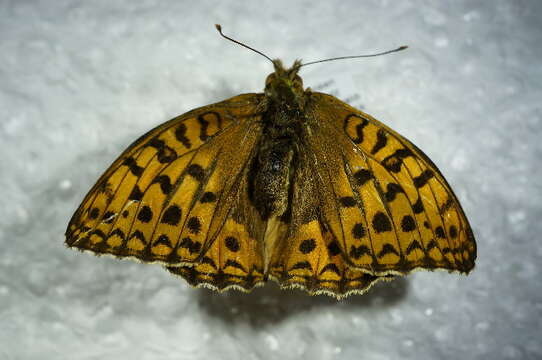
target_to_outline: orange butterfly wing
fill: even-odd
[[[264,95],[256,94],[246,94],[237,96],[228,100],[191,111],[159,126],[138,139],[110,166],[87,195],[69,223],[66,235],[66,244],[71,247],[90,251],[97,254],[109,254],[119,257],[133,257],[145,262],[156,262],[179,265],[200,261],[224,228],[228,228],[232,205],[236,203],[239,181],[260,133],[256,106]],[[257,265],[245,263],[246,268],[257,266],[261,261],[255,251],[251,259]]]
[[[321,179],[321,206],[323,219],[335,237],[344,259],[352,268],[376,275],[405,274],[417,268],[442,269],[467,273],[473,268],[476,255],[476,246],[471,228],[458,200],[439,170],[425,154],[409,141],[375,119],[329,95],[320,93],[311,93],[311,98],[315,105],[308,113],[318,119],[309,143],[314,162],[318,164],[314,169],[317,179]]]
[[[240,220],[234,216],[230,216],[206,251],[202,253],[201,259],[193,263],[180,266],[168,266],[167,270],[176,275],[183,277],[189,284],[199,287],[205,287],[220,291],[232,288],[244,291],[249,291],[256,286],[263,284],[265,280],[264,275],[263,262],[261,250],[262,238],[263,233],[254,233],[248,230],[249,226],[244,219]]]
[[[273,280],[277,281],[282,288],[299,288],[305,290],[312,295],[321,293],[338,298],[342,298],[354,293],[360,294],[365,292],[379,280],[391,280],[393,276],[377,276],[349,267],[341,255],[341,250],[332,233],[325,229],[320,221],[314,220],[304,224],[291,224],[283,226],[288,235],[282,236],[281,246],[277,248],[271,261],[270,276]]]
[[[318,172],[322,165],[315,160],[315,151],[305,144],[300,144],[301,149],[297,155],[296,170],[293,179],[290,212],[279,218],[270,221],[267,242],[271,238],[275,238],[271,243],[272,251],[268,252],[268,267],[269,277],[279,283],[282,288],[300,288],[311,294],[323,293],[338,298],[342,298],[353,293],[364,293],[379,280],[391,280],[391,276],[376,276],[349,266],[342,255],[342,251],[337,240],[322,213],[324,192],[330,187],[329,178],[322,178]]]
[[[441,173],[423,152],[403,137],[368,115],[329,95],[311,92],[306,112],[308,128],[300,154],[294,179],[291,212],[285,221],[279,222],[275,250],[271,259],[270,277],[278,281],[282,287],[300,287],[311,293],[325,293],[340,298],[352,293],[362,293],[379,280],[390,280],[395,275],[405,274],[417,268],[442,269],[467,273],[473,268],[476,255],[476,246],[472,232],[460,204]]]

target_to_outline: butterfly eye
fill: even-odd
[[[267,77],[265,82],[266,88],[273,82],[276,80],[276,75],[273,73],[271,74]]]
[[[303,89],[303,82],[301,77],[296,74],[293,80],[293,84],[294,88],[301,90]]]

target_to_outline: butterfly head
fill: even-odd
[[[301,78],[298,74],[301,64],[300,60],[296,60],[291,68],[286,69],[280,60],[278,59],[273,60],[275,71],[268,76],[266,80],[265,93],[268,98],[273,102],[283,105],[292,110],[302,110],[305,102],[305,92],[303,88],[303,83]]]

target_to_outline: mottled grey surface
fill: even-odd
[[[542,66],[542,2],[538,1],[293,1],[242,2],[210,1],[196,6],[187,1],[18,1],[0,0],[0,350],[0,359],[389,359],[533,359],[542,357],[542,282],[539,269],[542,258],[542,169]],[[225,32],[289,63],[299,56],[306,60],[383,50],[408,43],[410,50],[385,57],[320,64],[302,70],[305,84],[346,98],[414,141],[438,164],[460,198],[477,236],[479,255],[476,270],[468,277],[438,273],[418,273],[390,284],[382,284],[364,296],[354,296],[338,303],[326,297],[309,297],[298,291],[280,292],[274,284],[249,294],[220,294],[194,289],[157,267],[70,251],[63,246],[63,233],[68,220],[96,178],[131,141],[150,128],[182,112],[243,92],[260,91],[271,66],[266,60],[219,38],[212,24],[222,23]]]

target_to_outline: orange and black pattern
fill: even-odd
[[[352,293],[363,293],[379,280],[389,280],[417,269],[439,269],[467,273],[475,266],[476,246],[472,230],[457,198],[439,170],[425,154],[406,139],[370,116],[329,95],[303,90],[298,61],[288,70],[277,59],[274,73],[267,78],[265,94],[245,94],[191,111],[159,126],[136,140],[97,181],[71,219],[66,234],[66,245],[77,249],[164,265],[170,272],[186,279],[191,285],[207,287],[221,291],[231,288],[247,291],[272,279],[284,288],[300,287],[311,294],[323,293],[340,298]]]

